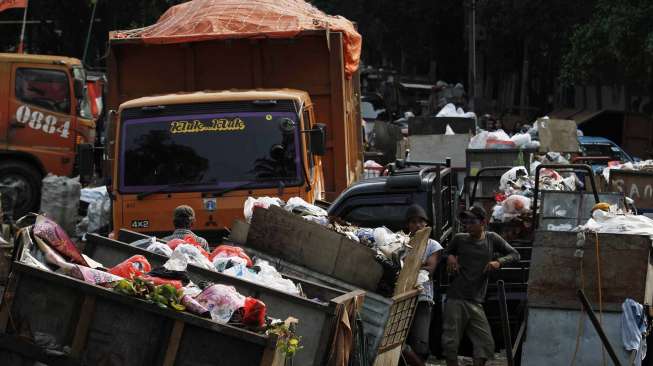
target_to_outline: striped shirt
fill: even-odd
[[[172,234],[163,238],[163,240],[168,241],[175,239],[184,239],[185,237],[190,235],[192,237],[197,241],[197,243],[201,245],[203,249],[204,249],[208,252],[210,249],[207,241],[203,238],[195,234],[191,230],[185,229],[176,229]]]

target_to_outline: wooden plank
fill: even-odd
[[[423,262],[423,257],[426,250],[428,240],[431,232],[431,228],[426,228],[417,232],[410,240],[409,244],[412,248],[409,251],[407,256],[404,261],[404,265],[400,273],[396,283],[394,295],[396,296],[411,290],[415,288],[417,278]]]
[[[185,326],[184,322],[178,320],[174,322],[172,331],[170,335],[168,345],[165,353],[165,357],[163,362],[163,366],[173,366],[175,362],[181,339],[183,331]]]
[[[381,265],[376,261],[374,251],[340,234],[315,223],[307,221],[276,206],[272,206],[268,209],[255,208],[248,236],[248,246],[265,253],[341,280],[366,290],[375,291],[383,273]]]
[[[92,295],[85,295],[83,301],[80,312],[80,315],[76,327],[71,350],[71,356],[77,359],[81,357],[83,350],[85,346],[88,334],[90,323],[93,317],[94,311],[95,309],[96,297]]]
[[[577,239],[577,233],[562,232],[536,231],[533,248],[528,287],[528,307],[537,307],[578,310],[579,305],[576,292],[584,281],[584,290],[591,302],[598,303],[598,293],[597,289],[598,279],[595,234],[587,233],[584,241],[583,272],[581,277],[579,260],[575,255]],[[651,240],[648,236],[617,234],[598,234],[600,256],[603,309],[607,311],[621,311],[621,305],[625,299],[629,297],[640,303],[645,303],[646,289],[652,279],[646,275],[649,273]]]

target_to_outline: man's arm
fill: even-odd
[[[493,237],[494,243],[494,250],[504,255],[496,260],[503,266],[506,264],[518,262],[520,259],[520,255],[518,251],[509,244],[498,234],[494,233]]]

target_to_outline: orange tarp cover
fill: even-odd
[[[111,32],[110,39],[141,39],[144,43],[159,44],[168,44],[203,41],[216,39],[243,38],[291,38],[306,30],[327,30],[344,32],[344,50],[345,72],[348,78],[357,70],[360,59],[362,37],[355,29],[352,23],[344,17],[328,15],[303,0],[193,0],[169,8],[156,23],[150,26],[137,29]]]

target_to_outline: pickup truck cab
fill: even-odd
[[[390,169],[390,175],[362,180],[352,185],[342,193],[332,204],[328,210],[329,215],[338,217],[344,220],[363,227],[376,227],[385,226],[394,232],[403,229],[405,225],[404,220],[406,211],[411,204],[418,203],[427,211],[433,229],[432,237],[442,243],[446,242],[453,234],[455,209],[453,202],[455,190],[453,186],[453,178],[451,168],[446,164],[434,164],[418,166],[404,166],[400,163],[392,166],[402,168]]]
[[[612,141],[604,137],[584,136],[578,137],[582,157],[606,157],[606,160],[594,162],[591,165],[594,172],[601,172],[607,165],[608,161],[621,161],[622,163],[631,162],[635,160],[618,145]]]

